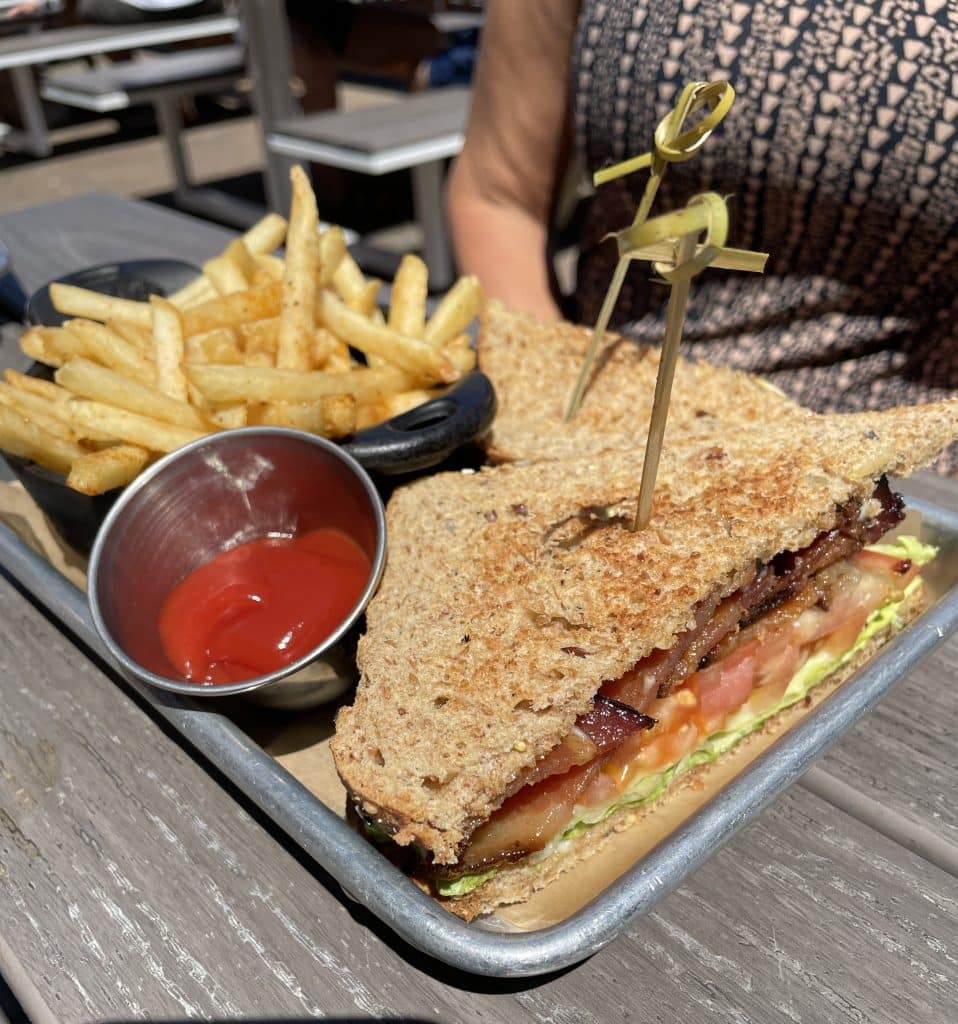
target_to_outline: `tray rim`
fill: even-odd
[[[833,743],[878,703],[898,680],[958,628],[958,579],[938,600],[805,718],[795,724],[704,805],[591,902],[560,923],[530,932],[504,932],[460,920],[433,901],[226,716],[210,709],[208,704],[156,690],[123,675],[123,679],[340,884],[345,895],[371,912],[408,944],[441,962],[471,974],[502,978],[531,977],[568,967],[591,956],[655,906],[779,796]],[[93,626],[85,595],[5,526],[0,531],[0,565],[69,631],[113,666]],[[906,502],[932,527],[958,538],[958,512],[910,496]]]

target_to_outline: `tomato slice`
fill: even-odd
[[[761,646],[759,640],[755,638],[741,645],[725,658],[694,674],[689,680],[687,685],[694,690],[698,698],[702,715],[708,724],[719,723],[747,700],[755,684]]]

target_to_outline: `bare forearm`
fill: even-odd
[[[457,192],[455,175],[450,186],[449,209],[451,226],[461,272],[478,275],[487,297],[499,299],[510,308],[530,313],[545,322],[560,319],[560,312],[551,291],[546,257],[546,230],[543,224],[521,209],[488,201],[479,195]]]
[[[560,316],[550,288],[546,243],[552,207],[564,157],[569,100],[568,63],[578,10],[578,0],[489,0],[474,83],[472,107],[464,146],[451,175],[447,202],[460,269],[478,275],[488,295],[547,320]]]

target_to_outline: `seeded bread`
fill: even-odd
[[[479,367],[489,376],[497,392],[498,414],[484,445],[493,462],[558,459],[611,448],[644,449],[659,363],[659,351],[609,332],[603,340],[581,408],[571,422],[564,422],[565,410],[591,338],[590,329],[566,323],[543,325],[527,315],[512,313],[493,300],[484,309],[478,343]],[[790,416],[804,417],[808,413],[763,379],[747,374],[679,358],[673,383],[666,438],[710,433],[723,423],[759,422]]]
[[[693,605],[717,591],[722,597],[737,588],[756,562],[802,547],[835,522],[836,507],[850,499],[867,500],[882,473],[900,477],[930,462],[945,445],[958,438],[958,401],[842,417],[807,414],[740,423],[707,436],[677,435],[663,451],[650,526],[636,532],[629,529],[641,472],[641,454],[610,450],[575,459],[435,475],[398,490],[388,508],[389,557],[381,588],[367,611],[367,632],[358,646],[361,677],[354,705],[341,711],[331,749],[346,789],[402,844],[419,843],[441,864],[453,864],[463,840],[497,807],[509,783],[561,739],[590,704],[601,680],[617,678],[654,648],[668,648],[690,624]]]

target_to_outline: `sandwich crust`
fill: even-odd
[[[645,444],[659,364],[659,350],[610,332],[603,338],[583,403],[571,423],[564,422],[564,412],[590,340],[590,329],[563,322],[544,326],[529,316],[509,311],[493,300],[484,307],[478,345],[479,367],[490,377],[498,396],[497,416],[484,443],[492,462],[555,460],[608,449],[641,447]],[[676,367],[665,443],[678,434],[709,436],[727,428],[727,424],[758,423],[787,416],[803,418],[811,414],[762,378],[679,357]]]
[[[601,680],[618,678],[654,648],[668,648],[690,624],[694,605],[716,592],[730,594],[755,567],[783,550],[798,550],[835,523],[836,508],[851,499],[867,501],[880,475],[904,475],[930,462],[958,433],[958,401],[871,414],[746,419],[712,436],[675,436],[662,452],[651,523],[641,531],[628,530],[641,473],[641,454],[614,450],[568,460],[427,477],[396,492],[388,507],[389,558],[381,589],[369,607],[358,659],[362,675],[353,707],[341,710],[331,748],[341,777],[367,815],[380,821],[400,844],[420,843],[439,863],[454,863],[463,840],[498,806],[509,782],[559,742],[590,704]]]

